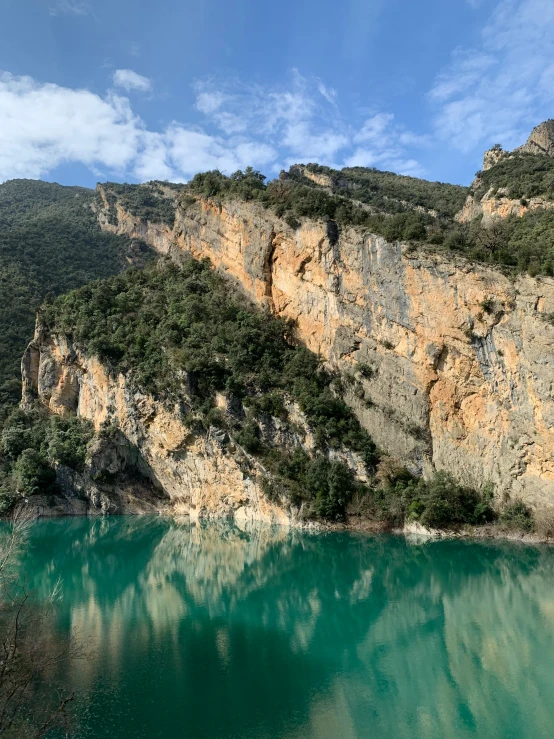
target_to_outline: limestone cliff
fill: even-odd
[[[490,480],[500,496],[519,497],[535,505],[554,505],[554,410],[552,384],[554,327],[545,318],[554,311],[554,279],[520,276],[513,282],[497,270],[467,263],[397,243],[354,229],[344,229],[339,236],[327,223],[305,220],[296,231],[255,203],[193,199],[188,194],[176,208],[174,228],[141,220],[117,205],[117,223],[111,223],[105,210],[97,213],[104,229],[141,238],[161,253],[179,258],[185,254],[210,259],[214,266],[238,282],[249,296],[278,315],[295,320],[298,337],[346,375],[347,399],[378,445],[416,472],[448,470],[462,482],[477,487]],[[224,495],[222,488],[235,490],[236,469],[225,467],[225,483],[218,481],[212,458],[222,464],[214,442],[198,451],[198,478],[206,491],[190,491],[197,507],[204,505],[203,497]],[[154,414],[148,443],[129,426],[131,437],[146,445],[149,460],[161,454],[157,448],[159,434],[169,434],[167,444],[175,450],[183,449],[184,439],[165,416],[158,417],[146,399],[129,398],[141,415]],[[99,366],[88,365],[91,378],[80,392],[79,409],[101,420],[105,402],[95,386],[108,387],[111,399],[129,392],[122,377],[111,387]],[[180,476],[165,470],[165,462],[159,472],[169,490],[178,490]],[[132,425],[127,417],[120,418],[122,425]]]
[[[24,406],[30,406],[37,400],[52,412],[64,416],[75,414],[92,422],[96,430],[101,432],[89,454],[87,469],[80,475],[64,469],[58,469],[58,480],[65,498],[61,508],[67,503],[73,508],[60,512],[101,513],[144,512],[167,509],[196,518],[231,517],[238,521],[256,520],[289,525],[303,517],[302,507],[295,508],[285,500],[270,501],[264,491],[264,481],[272,477],[258,460],[250,455],[226,432],[214,427],[198,429],[184,400],[170,405],[132,387],[127,376],[116,373],[93,356],[87,356],[62,334],[51,335],[39,325],[34,339],[28,347],[22,362]],[[263,442],[280,450],[291,450],[300,446],[309,456],[315,448],[316,441],[306,420],[296,404],[288,402],[286,408],[290,426],[271,416],[265,417],[261,429]],[[364,465],[356,453],[338,449],[332,452],[332,457],[345,463],[361,482],[367,479]],[[228,417],[245,412],[236,398],[230,401],[220,394],[217,401],[221,413]],[[122,485],[117,475],[130,470],[139,474],[130,477],[134,485]],[[142,482],[142,491],[137,491],[137,475]],[[101,485],[106,478],[113,481],[112,485]],[[42,511],[42,501],[34,502]]]
[[[544,155],[550,157],[554,157],[554,120],[550,119],[536,126],[531,133],[526,143],[517,149],[516,152]]]
[[[509,197],[501,191],[494,192],[491,188],[482,198],[478,198],[473,195],[469,195],[462,209],[456,216],[456,220],[461,223],[468,223],[481,216],[483,225],[488,225],[496,219],[512,216],[521,217],[527,213],[537,211],[554,209],[554,202],[544,197],[534,197],[527,199],[515,199]]]

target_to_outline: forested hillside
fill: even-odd
[[[317,164],[310,164],[291,167],[288,172],[281,175],[286,179],[292,179],[313,186],[315,182],[310,177],[314,175],[322,182],[326,182],[332,194],[349,197],[385,213],[396,213],[422,209],[433,212],[440,216],[453,217],[462,206],[467,195],[468,188],[453,184],[431,181],[366,167],[346,167],[341,170],[336,170]]]
[[[0,391],[1,419],[9,407],[20,398],[20,359],[27,343],[32,337],[36,313],[40,305],[49,293],[57,295],[85,284],[96,278],[106,277],[122,270],[127,264],[129,239],[101,232],[90,205],[95,191],[79,187],[65,187],[55,184],[32,180],[13,180],[0,185]]]

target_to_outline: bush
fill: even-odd
[[[256,454],[260,452],[262,448],[260,437],[259,427],[254,422],[248,422],[235,433],[235,438],[238,444],[244,448],[249,454]]]
[[[55,467],[62,464],[78,471],[83,469],[88,445],[95,434],[89,422],[76,418],[63,418],[50,416],[45,409],[38,408],[30,411],[14,410],[5,420],[0,438],[0,515],[5,515],[11,508],[18,495],[30,496],[38,493],[50,494],[56,492],[56,478]]]
[[[501,512],[499,518],[501,524],[505,529],[528,533],[534,531],[534,522],[532,510],[526,504],[521,501],[517,500],[505,506]]]
[[[439,472],[430,480],[417,480],[404,470],[397,474],[375,493],[380,516],[394,525],[401,525],[405,520],[416,521],[429,528],[440,528],[464,524],[479,525],[490,522],[496,517],[490,504],[491,494],[487,488],[480,492],[457,483],[449,473]]]
[[[263,460],[274,476],[273,482],[265,484],[266,491],[272,500],[281,497],[288,498],[292,504],[298,507],[302,505],[306,506],[305,515],[309,517],[315,516],[330,521],[343,521],[347,506],[356,491],[362,491],[364,487],[355,482],[352,473],[343,462],[319,455],[312,459],[301,448],[296,448],[291,454],[272,449]]]
[[[49,464],[45,457],[34,449],[25,449],[18,458],[13,467],[13,476],[17,490],[21,495],[28,496],[34,495],[39,493],[50,494],[54,492],[56,476],[55,472]]]

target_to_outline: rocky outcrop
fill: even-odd
[[[525,144],[514,151],[524,153],[554,157],[554,119],[549,119],[534,128]]]
[[[449,471],[465,484],[477,487],[490,480],[500,496],[520,497],[536,505],[554,505],[554,407],[552,392],[554,327],[543,318],[554,311],[554,280],[520,276],[514,283],[498,271],[399,244],[388,244],[383,238],[353,229],[344,229],[338,238],[329,238],[327,224],[307,220],[295,232],[270,212],[253,203],[186,199],[177,210],[174,229],[143,222],[118,207],[118,225],[103,224],[105,228],[142,238],[161,253],[208,259],[261,305],[294,322],[298,337],[344,374],[348,402],[379,446],[416,472]],[[95,394],[91,386],[84,398]]]
[[[542,196],[520,199],[509,198],[507,191],[492,187],[480,198],[476,198],[474,194],[469,194],[463,208],[456,216],[457,222],[468,223],[478,217],[482,217],[483,224],[486,225],[497,219],[512,216],[521,217],[527,213],[539,210],[554,209],[554,202]],[[492,168],[504,159],[514,158],[517,154],[527,154],[554,157],[554,120],[550,119],[540,124],[534,128],[525,144],[511,152],[505,150],[498,144],[485,152],[482,170],[484,172]],[[474,191],[479,187],[481,180],[478,172],[476,178],[471,186]]]
[[[64,416],[74,414],[90,420],[100,433],[91,449],[84,474],[58,467],[58,483],[64,496],[54,509],[54,513],[141,513],[171,509],[175,513],[198,518],[233,518],[238,521],[264,521],[269,523],[292,524],[302,519],[302,510],[291,508],[287,501],[272,502],[265,496],[263,481],[270,476],[263,466],[220,429],[199,430],[185,401],[170,406],[133,388],[124,374],[115,375],[95,357],[86,356],[62,335],[50,335],[39,327],[22,361],[24,408],[38,401],[52,412]],[[316,442],[303,414],[295,404],[288,402],[285,406],[291,426],[267,415],[261,424],[262,440],[270,446],[289,451],[300,445],[309,455],[315,450]],[[331,455],[348,465],[359,480],[367,481],[363,461],[354,453],[338,450]],[[230,401],[220,394],[216,400],[223,415],[244,414],[239,400]],[[42,513],[43,501],[36,499],[32,503]]]
[[[554,202],[540,196],[527,199],[517,199],[509,198],[500,191],[495,192],[492,188],[480,200],[473,195],[469,195],[462,209],[456,216],[456,220],[461,223],[468,223],[481,216],[483,225],[490,225],[493,221],[511,216],[521,217],[529,212],[554,209]]]
[[[483,160],[483,171],[487,171],[497,164],[503,158],[509,154],[504,151],[500,145],[497,145],[485,152]]]

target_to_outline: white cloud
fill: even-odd
[[[92,9],[90,4],[83,0],[57,0],[49,9],[49,13],[54,16],[58,15],[67,14],[78,16],[84,16],[89,14]]]
[[[412,157],[406,156],[406,148],[428,144],[427,138],[407,131],[394,123],[394,115],[377,111],[357,129],[344,121],[338,108],[336,91],[325,86],[319,78],[309,79],[303,77],[297,70],[293,70],[291,85],[282,89],[269,89],[258,86],[248,86],[234,82],[218,85],[212,80],[195,84],[197,98],[196,107],[205,114],[207,120],[227,135],[238,134],[262,139],[275,150],[284,154],[276,163],[276,167],[295,162],[316,162],[336,167],[361,165],[377,162],[386,167],[422,172],[422,168]]]
[[[52,84],[41,84],[28,77],[15,77],[3,72],[0,76],[0,135],[3,145],[0,149],[0,181],[17,177],[41,177],[64,162],[81,162],[91,169],[120,177],[129,177],[140,180],[157,179],[184,180],[198,171],[216,168],[229,172],[250,165],[259,167],[276,160],[277,152],[269,145],[243,137],[226,138],[207,134],[199,129],[174,122],[161,132],[149,131],[132,109],[129,99],[111,92],[102,97],[86,90],[75,90]]]
[[[423,143],[424,139],[402,128],[389,113],[376,112],[357,128],[345,124],[330,92],[322,93],[320,80],[307,80],[294,72],[292,85],[287,89],[270,89],[233,84],[221,85],[219,89],[211,82],[196,85],[196,108],[205,115],[203,127],[177,120],[160,130],[150,130],[134,111],[128,97],[110,90],[103,96],[87,91],[40,83],[29,77],[17,77],[0,72],[0,141],[0,181],[16,177],[42,177],[63,163],[81,162],[101,178],[115,177],[143,181],[151,179],[186,180],[199,171],[217,169],[229,173],[250,165],[270,175],[289,163],[314,161],[338,167],[346,165],[374,165],[406,173],[421,173],[421,168],[408,150]],[[117,70],[113,83],[128,90],[150,90],[150,81],[129,70]]]
[[[498,141],[510,149],[522,143],[533,126],[552,115],[554,106],[554,50],[554,3],[550,0],[500,0],[482,31],[479,45],[474,48],[456,50],[453,55],[451,66],[437,78],[428,98],[436,108],[435,126],[437,135],[465,152],[483,148]]]
[[[152,88],[151,80],[129,69],[117,69],[113,75],[113,81],[115,86],[129,92],[130,91],[149,92]]]
[[[0,149],[0,181],[9,177],[39,177],[62,162],[79,161],[88,166],[100,164],[114,171],[124,171],[132,160],[140,137],[140,121],[133,113],[127,100],[116,95],[109,95],[104,99],[85,90],[72,90],[51,84],[38,84],[29,77],[14,77],[8,74],[0,74],[0,135],[3,145]]]
[[[377,113],[365,121],[360,131],[358,131],[354,138],[356,143],[365,142],[378,142],[383,136],[385,132],[394,119],[394,115],[389,113]]]
[[[336,89],[326,87],[321,80],[317,80],[317,88],[320,94],[326,99],[329,104],[335,104],[337,96]]]
[[[213,113],[220,108],[225,100],[225,96],[219,92],[213,91],[200,91],[197,95],[196,104],[196,108],[201,112],[207,115]]]

